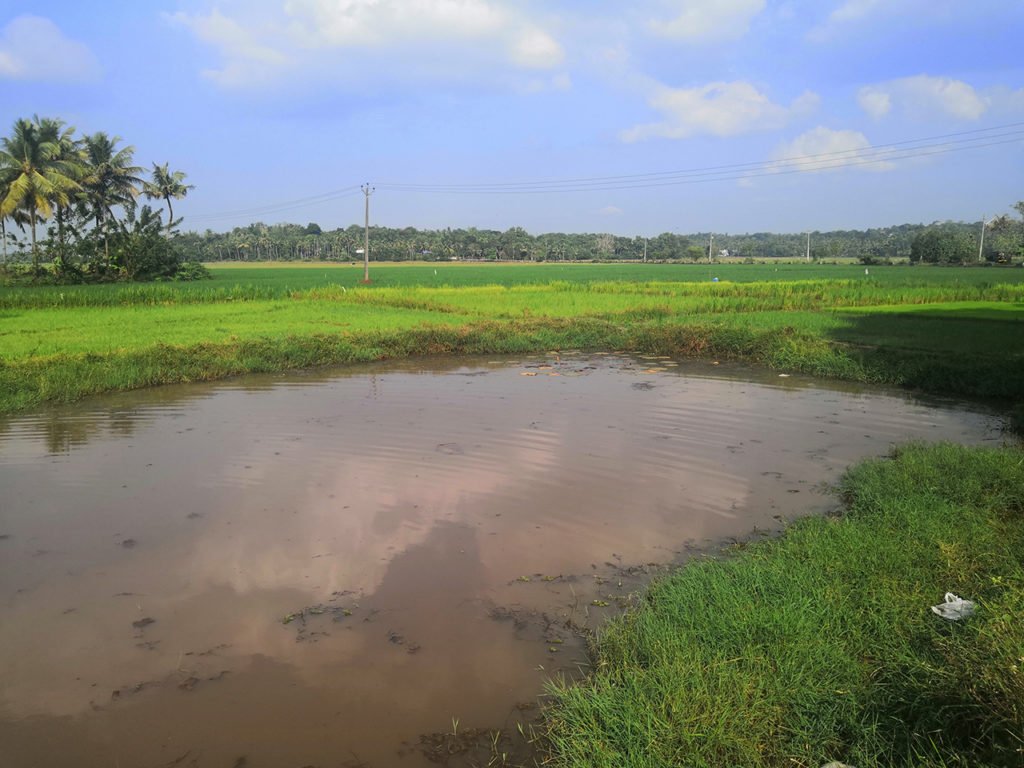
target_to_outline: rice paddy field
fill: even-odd
[[[742,358],[774,368],[960,394],[1016,400],[1024,394],[1020,363],[1024,348],[1024,270],[989,268],[873,267],[785,263],[780,265],[562,264],[500,265],[468,264],[373,265],[371,285],[361,285],[362,265],[214,265],[212,281],[78,286],[0,287],[0,412],[11,412],[49,402],[69,402],[99,392],[416,354],[515,353],[553,349],[618,349],[685,356]]]
[[[693,562],[654,584],[591,639],[589,674],[571,683],[554,681],[536,736],[546,765],[568,768],[587,766],[797,766],[815,768],[834,760],[850,766],[1021,766],[1024,747],[1024,636],[1019,618],[1024,607],[1024,461],[1019,447],[982,448],[913,445],[853,469],[841,483],[842,514],[797,521],[781,536]],[[362,265],[212,265],[212,281],[135,285],[0,287],[0,413],[13,413],[110,391],[400,357],[569,351],[616,351],[748,362],[771,369],[990,400],[996,408],[1019,412],[1024,399],[1024,269],[1004,268],[870,267],[804,264],[372,265],[372,284],[361,285]],[[979,615],[962,625],[942,624],[927,609],[946,588],[976,599]]]

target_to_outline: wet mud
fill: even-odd
[[[547,678],[586,674],[586,634],[632,602],[650,578],[698,553],[777,532],[787,520],[836,508],[830,487],[849,464],[912,438],[1000,442],[1000,421],[984,407],[722,365],[681,363],[666,358],[553,353],[535,358],[416,361],[128,393],[0,421],[0,734],[5,766],[192,766],[196,767],[514,765],[530,760],[531,730]]]

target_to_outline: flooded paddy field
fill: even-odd
[[[533,718],[546,678],[586,671],[581,633],[621,608],[652,574],[705,548],[777,530],[787,519],[836,508],[828,488],[851,463],[911,439],[999,442],[1001,422],[984,407],[732,366],[622,355],[551,355],[534,358],[413,361],[132,392],[0,421],[0,732],[5,766],[189,766],[208,767],[484,765],[527,748],[516,726]]]

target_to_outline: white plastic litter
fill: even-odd
[[[974,602],[963,599],[953,593],[947,592],[945,595],[945,602],[938,605],[932,606],[931,610],[936,614],[948,620],[955,621],[969,617],[975,612],[976,606]]]
[[[850,766],[844,763],[833,761],[821,767],[824,768],[853,768],[853,766]]]

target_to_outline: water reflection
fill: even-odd
[[[583,659],[565,622],[597,622],[624,590],[622,565],[675,560],[684,543],[739,535],[832,505],[822,487],[851,462],[909,438],[998,439],[998,423],[983,410],[961,407],[931,408],[905,395],[697,365],[669,371],[668,360],[563,356],[510,363],[483,360],[412,371],[413,362],[310,375],[248,378],[231,382],[129,393],[4,422],[0,439],[0,592],[5,618],[0,627],[0,743],[13,745],[14,765],[164,765],[187,752],[195,765],[228,765],[248,754],[248,765],[333,764],[352,755],[375,765],[394,765],[399,744],[421,733],[447,729],[454,715],[467,727],[503,724],[513,704],[536,698],[544,675]],[[426,764],[414,749],[402,758],[407,765]]]

